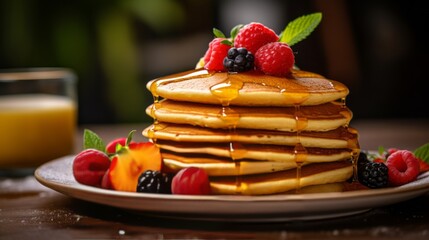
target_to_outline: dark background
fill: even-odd
[[[39,67],[65,67],[73,69],[78,77],[79,123],[136,123],[150,120],[144,113],[144,109],[153,99],[145,87],[146,82],[157,77],[193,68],[200,57],[205,53],[208,43],[213,37],[211,29],[215,26],[229,35],[229,30],[237,24],[258,21],[280,33],[288,22],[302,15],[317,12],[323,12],[322,23],[311,36],[293,47],[297,65],[302,69],[319,73],[329,78],[345,83],[351,90],[347,103],[354,113],[354,119],[383,118],[414,118],[429,119],[428,100],[429,65],[427,32],[429,28],[428,11],[423,1],[411,0],[392,1],[388,0],[361,1],[355,0],[278,1],[238,0],[207,1],[195,0],[93,0],[60,1],[56,0],[0,0],[0,68]]]

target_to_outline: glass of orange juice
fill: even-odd
[[[0,70],[0,170],[4,171],[18,169],[32,169],[48,161],[73,153],[77,118],[77,105],[75,85],[76,77],[72,70],[59,68],[32,68],[28,69]]]

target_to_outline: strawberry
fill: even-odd
[[[287,44],[278,42],[272,42],[274,43],[269,43],[263,46],[256,52],[255,57],[255,64],[256,68],[269,75],[280,76],[286,76],[291,70],[294,64],[294,55],[291,49]]]
[[[116,153],[116,147],[118,144],[125,147],[127,138],[118,138],[113,140],[107,144],[106,149],[107,154],[112,154]]]
[[[378,163],[385,163],[385,160],[383,159],[384,158],[378,157],[374,159],[373,162]]]
[[[225,71],[225,69],[223,63],[224,58],[227,56],[227,53],[231,46],[221,43],[226,38],[215,38],[209,43],[209,47],[204,56],[204,64],[205,62],[204,68],[208,70],[219,71]]]
[[[388,168],[389,182],[391,186],[397,186],[405,184],[415,180],[420,172],[420,165],[419,161],[412,152],[405,150],[398,150],[391,154],[387,159],[386,164]]]
[[[389,148],[387,151],[388,154],[390,155],[399,150],[400,149],[394,148]]]
[[[234,40],[234,47],[238,48],[243,47],[252,53],[255,54],[259,48],[263,46],[268,43],[276,42],[280,39],[275,32],[262,24],[253,22],[244,26],[244,27],[240,29],[237,35]]]
[[[135,192],[138,183],[138,179],[141,174],[147,170],[160,171],[162,162],[159,148],[154,144],[150,142],[141,142],[139,143],[131,143],[114,156],[109,169],[108,175],[111,187],[116,190]]]

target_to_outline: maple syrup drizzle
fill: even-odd
[[[357,166],[358,164],[358,160],[360,152],[360,148],[358,140],[357,139],[359,138],[352,139],[348,138],[348,148],[351,149],[351,160],[353,168],[353,180],[354,182],[358,182],[358,176],[357,172],[358,168]],[[352,128],[348,127],[347,130],[350,133],[356,135],[358,134],[357,130],[356,130]]]
[[[243,145],[235,140],[237,135],[236,131],[236,127],[240,119],[240,115],[236,112],[230,108],[230,104],[231,100],[235,99],[239,95],[239,91],[243,86],[243,82],[238,80],[232,80],[227,77],[231,74],[229,72],[226,79],[222,82],[213,86],[210,88],[211,94],[219,100],[221,104],[221,108],[218,114],[219,118],[225,123],[228,128],[229,132],[230,139],[229,144],[229,150],[230,156],[235,165],[236,174],[235,189],[236,194],[240,194],[243,190],[244,185],[242,184],[241,175],[241,164],[240,160],[244,157],[247,152]]]
[[[157,140],[156,135],[156,131],[160,130],[163,128],[160,124],[156,116],[156,111],[161,108],[161,104],[160,97],[158,91],[159,86],[165,85],[170,83],[174,83],[189,80],[198,77],[208,77],[212,76],[215,72],[209,72],[206,70],[200,70],[196,71],[189,71],[189,73],[184,75],[180,75],[176,77],[160,78],[152,81],[149,87],[149,89],[153,97],[153,104],[151,108],[151,115],[153,118],[153,122],[152,126],[148,131],[148,137],[152,142],[156,144]]]
[[[350,150],[351,148],[350,158],[353,168],[353,182],[357,182],[358,180],[357,169],[358,159],[360,152],[360,147],[357,138],[352,138],[346,137],[347,141],[347,146]],[[354,129],[349,127],[349,122],[352,118],[352,113],[347,109],[346,104],[346,98],[344,97],[338,100],[343,110],[339,113],[345,118],[349,120],[347,122],[344,126],[349,134],[346,135],[348,136],[351,134],[356,135],[359,133]]]
[[[301,179],[301,169],[307,158],[307,154],[308,154],[307,150],[301,143],[301,131],[305,129],[306,128],[308,124],[308,120],[303,114],[300,109],[300,105],[296,103],[295,107],[295,111],[296,131],[296,136],[297,140],[294,149],[294,160],[296,164],[296,192],[299,192],[301,187],[300,181]]]

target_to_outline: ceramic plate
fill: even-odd
[[[309,220],[345,216],[362,212],[378,207],[396,203],[410,199],[429,192],[429,173],[420,175],[418,180],[399,187],[341,192],[298,194],[286,194],[262,196],[240,196],[236,195],[226,196],[219,195],[203,196],[150,194],[114,191],[83,185],[76,182],[72,173],[72,166],[73,156],[68,156],[47,163],[39,167],[35,173],[36,179],[45,186],[72,197],[100,204],[121,208],[148,215],[172,218],[209,220],[214,221],[276,221]]]

